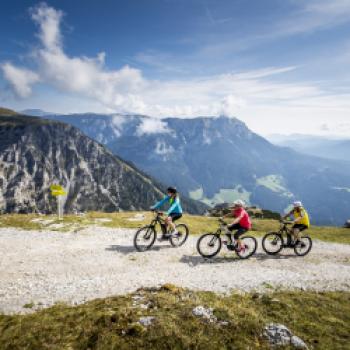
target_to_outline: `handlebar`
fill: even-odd
[[[289,225],[295,223],[292,221],[280,220],[280,223],[285,225]]]
[[[226,225],[228,224],[222,219],[224,218],[219,218],[218,220],[221,224]]]

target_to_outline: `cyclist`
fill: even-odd
[[[293,218],[293,224],[292,229],[295,243],[298,243],[300,240],[300,232],[301,232],[309,228],[310,224],[309,217],[307,212],[300,201],[295,201],[293,204],[293,209],[284,216],[283,215],[283,219],[285,219],[292,216]]]
[[[235,234],[234,233],[234,238],[237,243],[238,247],[238,251],[241,251],[245,249],[240,239],[240,237],[250,229],[251,229],[251,221],[249,215],[244,207],[244,202],[241,200],[236,200],[230,208],[233,209],[232,214],[235,219],[228,227],[229,231],[237,230]],[[229,236],[230,242],[228,245],[229,247],[232,246],[232,238]],[[229,216],[231,214],[228,214],[223,217]]]
[[[163,204],[168,203],[170,206],[166,214],[165,224],[171,228],[172,232],[170,233],[163,234],[163,239],[167,239],[172,234],[177,234],[176,226],[174,222],[182,217],[182,209],[180,201],[176,187],[168,187],[167,191],[167,195],[160,201],[150,208],[151,210],[155,210],[161,207]]]

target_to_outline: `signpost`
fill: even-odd
[[[58,215],[59,219],[62,219],[63,215],[63,204],[62,197],[67,194],[67,193],[61,185],[54,184],[50,186],[50,188],[52,196],[58,197],[57,198]]]

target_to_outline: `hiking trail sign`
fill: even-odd
[[[54,184],[50,186],[51,195],[57,198],[58,216],[60,220],[63,216],[63,204],[62,197],[66,195],[67,195],[67,193],[63,187],[60,185]]]

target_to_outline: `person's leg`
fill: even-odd
[[[295,225],[293,228],[293,233],[295,241],[296,242],[300,242],[301,240],[301,232],[307,229],[308,227],[305,225],[299,224],[301,225]]]
[[[176,234],[177,232],[175,221],[179,220],[182,216],[182,214],[178,213],[173,213],[169,215],[170,220],[169,221],[169,225],[172,231],[172,233]]]
[[[240,227],[234,235],[235,240],[237,243],[238,248],[240,251],[243,247],[242,240],[241,242],[240,236],[242,236],[247,230],[241,227]]]
[[[292,230],[293,234],[294,242],[298,242],[300,239],[300,233],[301,231],[299,225],[294,225],[293,228],[293,232]]]
[[[239,224],[235,224],[233,225],[229,225],[227,226],[228,230],[232,232],[233,230],[237,230],[241,227],[240,226]],[[232,234],[227,234],[228,239],[229,237],[229,243],[227,244],[232,245],[233,243],[232,238]]]
[[[171,216],[168,216],[165,221],[167,226],[170,227],[170,228],[172,232],[176,230],[176,227],[173,221]]]

